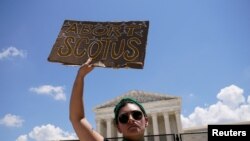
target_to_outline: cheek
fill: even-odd
[[[117,125],[117,129],[121,134],[122,132],[120,125]]]
[[[121,124],[119,123],[117,127],[119,131],[120,130],[121,131],[125,128],[126,124]]]
[[[139,122],[141,126],[145,126],[146,124],[146,119],[144,117],[141,121],[140,119],[140,122]]]

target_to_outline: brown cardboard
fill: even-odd
[[[62,27],[60,32],[55,42],[48,58],[48,61],[53,62],[58,62],[67,65],[81,65],[86,62],[90,58],[92,58],[92,63],[94,66],[115,68],[131,68],[142,69],[144,65],[144,61],[146,52],[146,47],[149,24],[149,21],[142,21],[102,22],[83,21],[79,21],[65,20]]]

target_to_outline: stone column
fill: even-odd
[[[119,137],[118,141],[122,141],[122,138],[119,138],[123,136],[122,135],[117,129],[117,137]]]
[[[164,118],[165,130],[165,134],[171,134],[170,123],[169,119],[169,115],[166,111],[165,113],[163,113]]]
[[[96,131],[100,133],[101,134],[102,134],[101,131],[101,120],[100,119],[96,119]]]
[[[180,117],[180,111],[175,111],[175,116],[177,124],[177,127],[178,133],[182,133],[182,125]]]
[[[148,131],[146,130],[148,130],[146,126],[144,133],[144,136],[147,136],[148,135]],[[147,141],[148,141],[148,137],[144,137],[144,140]]]
[[[159,133],[158,123],[157,118],[157,114],[155,113],[153,114],[152,115],[153,127],[153,131],[154,135],[158,135]],[[159,136],[155,136],[154,139],[155,141],[159,141]]]
[[[112,119],[107,119],[106,121],[107,129],[107,133],[106,137],[112,137]]]
[[[163,113],[164,118],[165,130],[165,134],[171,134],[170,124],[169,117],[169,116],[168,112],[164,112],[166,113]],[[167,135],[166,139],[168,140],[166,141],[171,141],[171,137],[173,136]]]

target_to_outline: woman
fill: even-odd
[[[95,131],[86,118],[84,108],[84,79],[93,69],[93,68],[88,61],[78,70],[73,87],[70,102],[70,120],[75,131],[80,140],[81,141],[109,141],[102,136],[102,135]],[[123,136],[123,141],[144,141],[144,133],[145,129],[148,125],[148,119],[145,111],[143,107],[135,100],[131,98],[125,98],[118,103],[114,109],[115,119],[114,119],[117,129]]]

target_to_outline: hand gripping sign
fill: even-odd
[[[90,58],[92,59],[91,63],[95,66],[114,68],[130,68],[143,69],[145,56],[146,52],[146,48],[147,38],[149,26],[149,21],[138,21],[116,22],[101,22],[83,21],[79,21],[65,20],[63,25],[49,56],[47,61],[54,62],[58,62],[67,65],[82,65]]]

